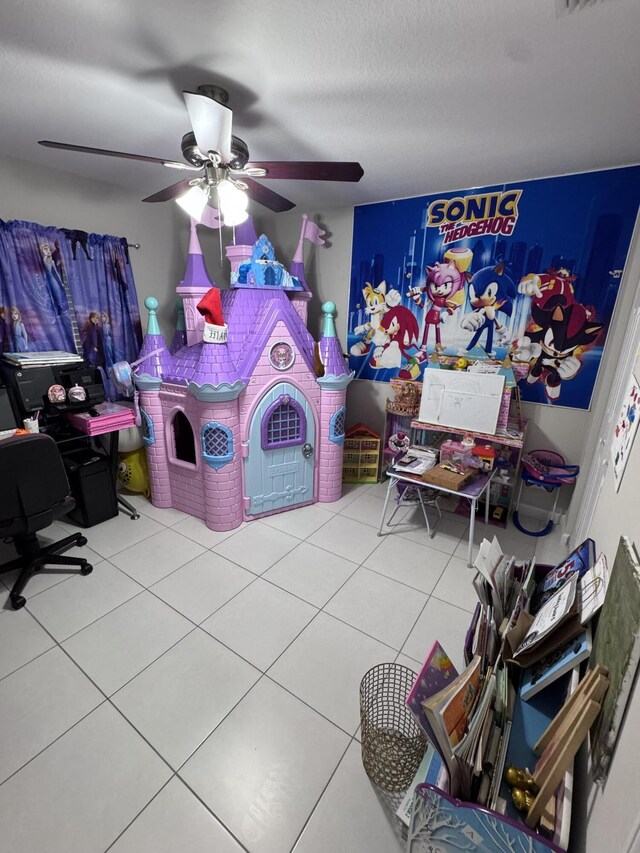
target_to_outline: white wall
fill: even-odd
[[[141,311],[144,329],[146,318],[143,299],[154,294],[160,301],[159,317],[163,332],[170,342],[175,326],[175,288],[184,274],[189,237],[188,217],[173,203],[142,204],[140,192],[123,190],[104,183],[79,178],[66,172],[35,167],[27,162],[12,158],[0,158],[0,218],[4,220],[20,219],[43,224],[126,237],[130,243],[141,243],[141,249],[129,249]],[[222,273],[217,231],[200,234],[209,273],[218,283],[225,284],[228,280],[228,265],[225,260]],[[166,170],[158,169],[158,186],[168,183]]]
[[[640,763],[638,759],[638,733],[640,729],[640,693],[637,685],[628,706],[627,713],[620,735],[611,769],[604,789],[594,788],[588,792],[588,819],[586,845],[587,853],[599,853],[604,850],[626,853],[630,851],[633,838],[640,825],[638,810],[631,807],[640,789]],[[612,469],[609,465],[590,531],[598,549],[604,552],[611,567],[614,561],[620,535],[625,534],[635,543],[636,548],[640,548],[640,514],[637,509],[640,496],[640,440],[636,437],[619,491],[615,492]],[[635,370],[636,377],[640,368],[640,358]]]

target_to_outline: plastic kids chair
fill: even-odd
[[[554,524],[553,520],[561,486],[574,484],[580,471],[579,466],[566,464],[563,456],[551,450],[535,450],[523,455],[522,462],[521,479],[515,511],[513,515],[513,523],[520,532],[530,536],[541,537],[549,534],[553,528]],[[525,528],[519,520],[519,509],[523,484],[529,487],[543,488],[550,493],[555,493],[555,498],[546,527],[539,531],[532,531]]]

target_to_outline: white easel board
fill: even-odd
[[[495,434],[501,404],[505,378],[503,375],[474,373],[441,369],[426,369],[424,374],[423,389],[418,420],[442,426],[473,432]]]

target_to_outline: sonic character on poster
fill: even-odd
[[[440,354],[466,360],[509,358],[520,367],[522,399],[533,402],[588,410],[633,233],[640,197],[640,167],[633,167],[534,180],[355,207],[348,331],[349,361],[358,378],[387,381],[396,377],[420,380],[427,364]]]

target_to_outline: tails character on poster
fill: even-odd
[[[581,354],[596,342],[603,328],[602,324],[595,322],[595,311],[575,301],[572,281],[576,278],[563,269],[550,269],[544,274],[529,274],[520,281],[518,288],[520,293],[532,297],[531,310],[532,323],[521,341],[517,342],[514,351],[514,358],[530,362],[530,368],[526,380],[528,384],[543,382],[549,402],[555,402],[561,394],[561,383],[574,378],[582,367]]]
[[[505,272],[505,264],[501,262],[494,267],[486,267],[473,274],[468,287],[470,304],[473,310],[462,319],[461,328],[475,333],[464,351],[469,352],[480,343],[481,336],[486,332],[486,337],[483,348],[488,356],[493,357],[495,353],[493,347],[495,330],[499,343],[505,343],[507,335],[506,324],[502,324],[498,319],[499,311],[510,317],[512,313],[513,302],[517,295],[516,287],[511,279]]]
[[[382,317],[390,308],[398,305],[401,300],[401,294],[393,289],[387,290],[386,281],[382,281],[375,289],[368,281],[362,292],[365,302],[364,314],[368,317],[367,322],[355,328],[354,333],[363,338],[350,348],[351,356],[361,356],[371,352],[374,336],[379,328]],[[372,366],[376,366],[372,360]]]
[[[370,359],[370,365],[375,368],[399,368],[404,358],[408,358],[408,350],[416,346],[419,333],[419,328],[417,320],[412,312],[404,306],[398,306],[389,309],[382,316],[379,327],[372,340],[375,347]]]

